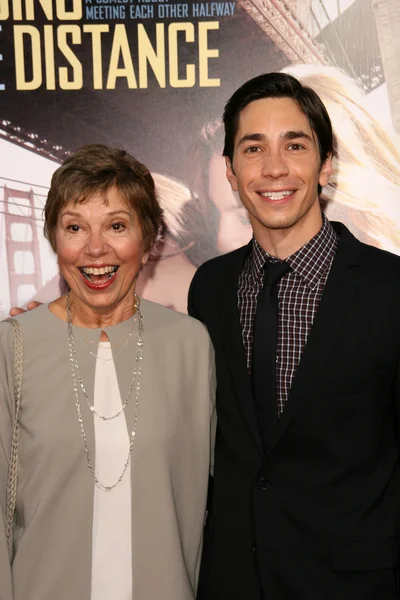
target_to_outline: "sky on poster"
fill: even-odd
[[[7,250],[6,246],[4,214],[5,205],[4,200],[4,187],[26,191],[33,189],[35,206],[33,222],[37,229],[43,285],[57,273],[57,264],[55,256],[43,235],[42,211],[51,177],[58,164],[29,150],[0,138],[0,153],[1,159],[0,170],[0,279],[2,286],[0,301],[0,319],[6,316],[6,307],[10,307],[10,300],[8,284],[8,262],[2,258],[6,256]],[[31,254],[21,251],[15,258],[15,268],[17,272],[26,273],[32,273]],[[27,225],[21,225],[15,229],[14,238],[19,241],[28,241],[31,233]],[[32,291],[29,286],[20,289],[19,304],[24,304],[32,297]],[[24,205],[24,199],[16,199],[14,208],[15,214],[26,215],[28,210]]]
[[[339,4],[340,11],[343,12],[353,4],[355,0],[323,0],[326,9],[328,13],[331,20],[335,19],[339,15],[338,8]]]

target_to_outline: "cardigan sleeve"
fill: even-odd
[[[14,364],[13,331],[12,326],[8,323],[0,323],[0,509],[0,600],[12,600],[13,596],[12,587],[11,565],[10,563],[6,539],[5,527],[6,523],[5,517],[6,511],[6,491],[8,475],[8,465],[11,445],[13,422],[15,414],[14,393]]]

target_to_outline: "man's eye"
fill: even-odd
[[[73,224],[67,226],[67,230],[72,232],[75,233],[79,231],[80,229],[81,228],[77,225]]]
[[[304,149],[304,146],[302,144],[296,143],[292,143],[294,144],[291,144],[287,147],[291,150],[300,150]]]
[[[255,153],[260,151],[260,148],[257,146],[251,146],[247,148],[246,148],[245,152],[248,153]]]

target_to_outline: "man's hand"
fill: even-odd
[[[10,317],[14,317],[27,311],[19,307],[12,307],[10,311]],[[27,304],[27,309],[30,310],[34,309],[41,305],[43,303],[35,301],[32,301]]]

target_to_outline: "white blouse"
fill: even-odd
[[[103,491],[95,484],[94,500],[92,550],[92,571],[91,600],[132,600],[132,544],[131,533],[132,529],[131,518],[131,465],[129,464],[122,482],[110,491]],[[94,414],[95,448],[95,473],[100,482],[105,485],[113,485],[121,475],[129,452],[130,439],[124,410],[120,415],[106,422]],[[97,353],[94,392],[94,408],[100,415],[109,416],[119,411],[122,405],[116,373],[112,356],[112,350],[109,342],[100,342]]]

